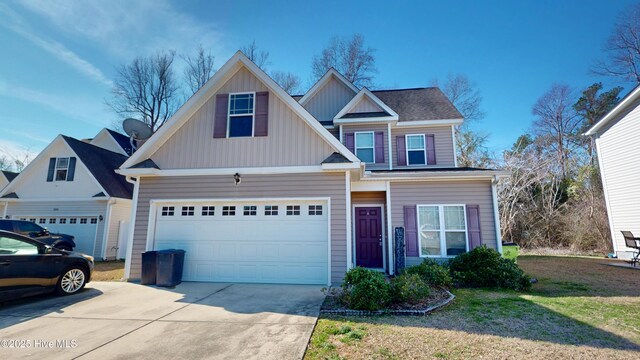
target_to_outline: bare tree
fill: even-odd
[[[467,167],[473,167],[486,168],[491,166],[495,163],[486,145],[488,135],[482,135],[469,129],[468,127],[463,126],[456,129],[456,145],[458,150],[457,155],[458,166]]]
[[[567,178],[569,169],[569,161],[571,153],[574,147],[576,134],[580,129],[581,119],[576,113],[572,106],[575,102],[571,88],[567,85],[561,85],[555,84],[550,90],[537,100],[532,109],[532,114],[537,118],[534,122],[534,132],[537,136],[538,140],[547,146],[551,153],[554,154],[563,180]]]
[[[175,51],[159,52],[149,57],[137,57],[130,64],[122,65],[117,69],[117,73],[112,90],[112,99],[107,101],[107,105],[117,114],[124,117],[136,117],[143,121],[155,132],[177,109],[179,100],[178,95],[179,86],[174,74],[173,64],[175,55]]]
[[[271,76],[275,82],[279,84],[286,92],[292,95],[300,89],[301,81],[299,77],[291,72],[273,71],[271,74]]]
[[[469,79],[465,74],[449,74],[441,89],[448,98],[460,112],[464,118],[466,123],[483,119],[487,114],[481,109],[482,99],[482,95],[476,84]],[[433,81],[433,86],[439,86],[437,79]]]
[[[6,170],[11,171],[20,172],[30,163],[33,158],[33,153],[28,149],[12,150],[5,148],[0,147],[0,170]]]
[[[192,94],[198,91],[211,77],[215,73],[214,64],[214,56],[212,56],[210,51],[206,53],[203,47],[200,44],[194,56],[183,56],[186,66],[184,73],[185,81]]]
[[[375,63],[375,49],[369,47],[365,47],[364,40],[364,36],[360,34],[356,34],[349,38],[336,36],[332,38],[328,46],[323,50],[321,54],[313,58],[312,67],[313,76],[318,79],[324,75],[329,69],[333,67],[357,87],[372,86],[373,82],[373,74],[377,73],[377,69]]]
[[[613,31],[609,37],[604,47],[606,58],[597,62],[592,69],[596,74],[616,77],[639,84],[640,82],[640,3],[630,5],[619,15]]]
[[[240,50],[253,62],[260,68],[265,72],[270,64],[269,57],[269,52],[264,50],[260,50],[256,44],[255,39],[249,44]]]

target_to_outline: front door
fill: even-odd
[[[382,268],[383,264],[382,216],[380,207],[356,207],[355,210],[356,262],[356,266],[371,268]]]

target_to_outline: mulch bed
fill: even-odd
[[[404,303],[392,304],[386,309],[376,311],[358,310],[349,309],[340,301],[337,293],[339,289],[331,289],[335,291],[329,291],[325,299],[320,312],[324,314],[328,314],[354,316],[383,315],[409,315],[422,316],[441,308],[447,305],[454,300],[455,296],[445,289],[432,289],[431,295],[420,302],[415,304]]]

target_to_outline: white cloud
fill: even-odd
[[[167,0],[141,1],[118,0],[104,1],[88,1],[66,0],[53,1],[45,0],[25,0],[20,3],[28,10],[48,20],[59,29],[72,35],[88,39],[104,47],[108,54],[125,61],[139,55],[148,55],[159,50],[175,50],[179,53],[191,53],[199,43],[206,48],[211,48],[214,56],[229,53],[223,46],[221,32],[210,22],[205,23],[191,16],[177,11]]]
[[[53,55],[60,60],[74,68],[81,73],[106,85],[111,87],[112,83],[102,72],[102,71],[70,50],[60,43],[51,39],[46,39],[36,34],[25,22],[21,17],[5,5],[0,4],[0,14],[3,14],[5,18],[0,24],[23,37],[42,49]]]
[[[100,126],[108,126],[110,123],[107,117],[106,112],[102,111],[100,106],[96,106],[96,99],[89,99],[74,95],[64,94],[56,95],[39,91],[16,84],[10,84],[0,80],[0,96],[3,96],[36,104],[52,109],[60,114],[72,119],[81,121],[91,125]]]
[[[35,158],[42,149],[42,148],[34,149],[36,148],[28,148],[14,142],[0,139],[0,160],[8,163],[4,165],[10,165],[9,170],[20,170],[16,168],[16,160],[26,165]]]

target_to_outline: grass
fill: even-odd
[[[457,299],[448,307],[425,317],[404,317],[394,316],[372,317],[344,317],[328,316],[320,318],[312,336],[305,359],[462,359],[478,357],[489,358],[565,358],[578,359],[605,358],[610,359],[635,358],[640,350],[640,271],[604,265],[610,260],[583,257],[523,256],[517,260],[526,273],[539,280],[528,293],[472,289],[455,289]],[[335,330],[345,327],[362,330],[363,337],[344,342],[345,335]]]
[[[124,261],[116,260],[118,261],[101,261],[95,263],[94,271],[91,280],[94,281],[121,281],[124,276]]]

